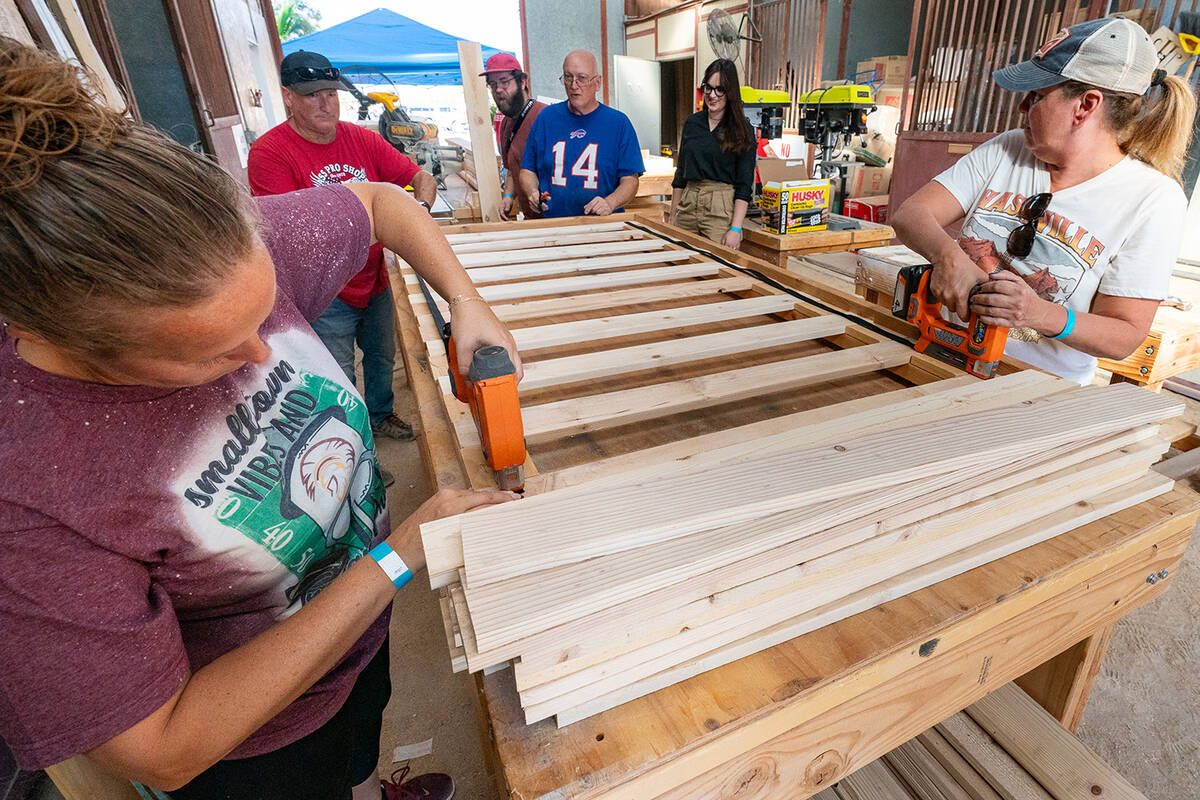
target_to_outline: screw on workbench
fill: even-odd
[[[1145,354],[1148,355],[1153,355],[1154,351],[1154,346],[1147,346],[1145,349]]]
[[[1149,370],[1148,368],[1143,366],[1139,370],[1140,374],[1145,375],[1149,374]]]
[[[1169,573],[1165,568],[1158,571],[1157,575],[1160,580],[1165,580],[1169,575]]]
[[[1158,582],[1158,577],[1156,573],[1152,573],[1147,577],[1146,582],[1152,586]]]

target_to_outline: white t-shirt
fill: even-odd
[[[935,178],[960,204],[966,216],[958,242],[976,263],[988,256],[1019,273],[1041,298],[1087,313],[1097,292],[1112,296],[1155,299],[1166,298],[1172,267],[1179,251],[1187,201],[1177,182],[1131,156],[1091,179],[1055,193],[1042,220],[1029,257],[1017,260],[1005,253],[1009,233],[1024,222],[1018,212],[1027,197],[1050,190],[1050,172],[1031,154],[1021,130],[1010,130],[985,143]],[[1047,339],[1032,343],[1009,338],[1006,354],[1071,380],[1090,383],[1097,360],[1062,341]]]

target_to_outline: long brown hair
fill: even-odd
[[[1144,95],[1117,92],[1076,81],[1063,83],[1064,96],[1075,99],[1093,88],[1104,95],[1105,122],[1115,134],[1122,151],[1146,163],[1175,180],[1180,181],[1192,133],[1193,122],[1196,114],[1196,101],[1188,84],[1175,75],[1165,77],[1161,86]]]
[[[720,85],[725,91],[726,103],[724,113],[714,132],[721,142],[722,150],[731,153],[741,153],[754,144],[753,132],[748,121],[745,117],[736,65],[733,61],[726,59],[716,59],[706,68],[702,84],[707,84],[713,74],[720,73]],[[707,109],[707,98],[704,102]]]
[[[257,209],[239,184],[215,163],[109,108],[84,81],[78,66],[0,35],[0,318],[82,357],[105,357],[122,351],[133,343],[128,321],[139,309],[188,306],[208,298],[257,244]]]

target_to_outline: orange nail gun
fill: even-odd
[[[447,346],[452,390],[457,399],[468,404],[478,430],[485,459],[494,472],[499,489],[514,491],[522,490],[524,482],[523,465],[527,459],[514,365],[504,347],[486,346],[475,350],[466,380],[458,371],[458,363],[454,341],[447,331]]]
[[[893,315],[917,325],[921,336],[913,347],[917,352],[926,353],[981,378],[988,379],[996,375],[1008,335],[1008,328],[989,325],[981,321],[976,313],[971,313],[966,328],[941,318],[941,304],[928,289],[933,267],[927,264],[905,266],[899,271],[892,306]],[[977,292],[982,285],[977,285],[971,292]]]

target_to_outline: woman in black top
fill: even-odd
[[[670,214],[670,223],[736,250],[741,242],[743,221],[751,199],[754,181],[756,144],[752,129],[744,114],[736,65],[728,59],[718,59],[707,67],[702,85],[704,109],[688,117],[683,127],[674,180]]]

